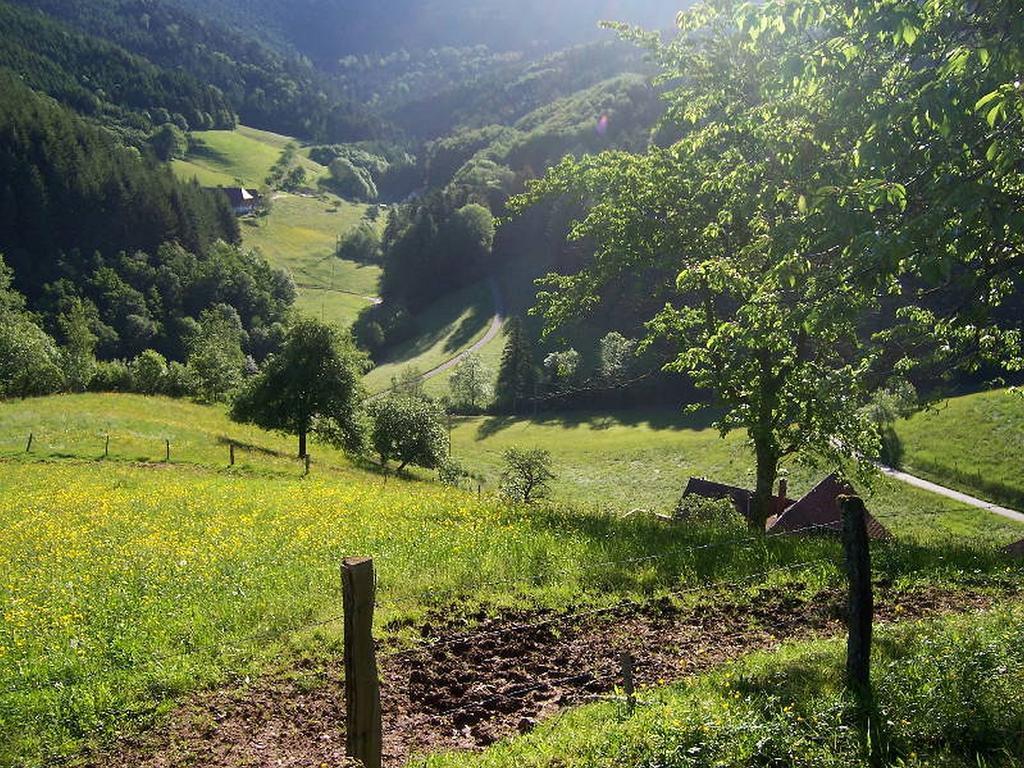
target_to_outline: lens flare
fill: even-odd
[[[597,122],[596,131],[598,135],[603,136],[607,133],[609,126],[610,120],[607,114],[602,114]]]

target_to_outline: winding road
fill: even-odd
[[[879,470],[889,477],[918,488],[956,501],[965,505],[981,509],[1019,523],[1024,523],[1024,513],[994,504],[969,495],[885,466],[879,465]]]
[[[484,336],[465,350],[433,369],[423,374],[420,379],[425,381],[433,378],[453,368],[470,355],[481,350],[485,346],[495,339],[502,330],[505,320],[505,311],[501,291],[497,281],[493,277],[490,281],[495,313],[490,325]]]

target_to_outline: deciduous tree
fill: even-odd
[[[266,429],[297,435],[299,458],[307,456],[307,438],[311,432],[351,450],[360,447],[363,435],[358,410],[361,387],[360,380],[368,362],[348,336],[325,324],[307,318],[297,323],[289,330],[281,351],[267,360],[260,372],[247,383],[233,403],[231,415],[234,420],[258,425]]]

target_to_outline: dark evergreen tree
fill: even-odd
[[[506,326],[506,342],[501,360],[495,392],[497,405],[501,410],[516,413],[527,400],[535,396],[539,378],[531,345],[522,322],[519,318],[512,318]]]

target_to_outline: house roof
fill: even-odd
[[[690,477],[682,497],[695,496],[715,500],[730,499],[739,514],[745,517],[748,516],[752,495],[751,491],[741,488],[727,485],[701,478]]]
[[[1007,554],[1017,557],[1024,557],[1024,538],[1023,540],[1010,544],[1002,550]]]
[[[839,497],[845,495],[854,495],[855,491],[850,484],[840,479],[835,473],[828,476],[803,497],[785,509],[770,527],[769,531],[778,533],[804,531],[817,527],[823,532],[833,531],[837,533],[842,532],[842,514],[839,504]],[[889,531],[868,513],[867,518],[868,537],[877,541],[891,538]]]
[[[232,205],[237,207],[254,202],[256,197],[246,189],[241,187],[222,187],[223,193],[227,195]]]

